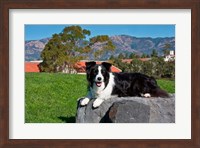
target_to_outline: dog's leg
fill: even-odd
[[[82,105],[80,106],[84,106],[87,105],[90,100],[90,99],[86,97],[87,98],[82,99],[80,104]]]
[[[96,108],[100,106],[104,100],[99,98],[100,99],[97,98],[93,103],[93,107]]]
[[[82,105],[80,106],[84,106],[87,105],[92,97],[90,92],[89,91],[87,97],[85,97],[85,98],[81,100],[80,104]]]

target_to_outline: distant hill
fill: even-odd
[[[37,40],[31,40],[25,41],[25,61],[29,61],[36,60],[40,59],[40,55],[42,50],[43,50],[45,46],[51,38],[43,38],[45,39]]]
[[[142,55],[143,53],[147,54],[151,54],[153,49],[156,49],[160,56],[161,55],[163,54],[163,51],[162,51],[166,43],[168,43],[171,45],[171,49],[169,50],[175,50],[175,39],[174,37],[156,38],[149,38],[151,37],[145,38],[141,38],[125,35],[117,35],[115,36],[111,36],[110,38],[116,47],[115,51],[114,51],[114,56],[118,56],[121,53],[127,54],[129,55],[131,53],[135,53],[139,55]],[[25,60],[27,61],[36,60],[40,59],[40,54],[41,52],[44,48],[47,43],[50,39],[51,38],[46,38],[39,40],[35,40],[25,41]],[[101,60],[107,60],[113,53],[107,52],[101,58]],[[95,50],[99,50],[99,47],[101,47],[101,44],[98,44],[91,47]],[[90,59],[93,59],[93,55],[90,53],[88,55]]]

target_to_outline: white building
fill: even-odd
[[[173,50],[171,50],[169,54],[170,55],[165,56],[164,59],[165,62],[172,61],[176,60],[175,59],[175,54]]]

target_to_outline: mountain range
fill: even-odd
[[[157,38],[145,37],[137,37],[126,35],[118,35],[114,36],[111,36],[110,38],[116,48],[115,49],[114,54],[110,52],[107,52],[102,55],[100,59],[103,60],[107,60],[112,55],[117,56],[121,53],[128,55],[132,53],[138,54],[139,55],[146,54],[150,55],[151,54],[153,49],[155,49],[158,53],[159,55],[163,55],[163,50],[166,44],[170,44],[170,46],[169,50],[175,50],[175,38],[173,37],[162,37]],[[33,40],[25,41],[25,61],[28,61],[39,60],[40,58],[41,51],[43,50],[45,46],[51,38],[46,38],[38,40]],[[91,58],[92,60],[93,56],[90,52],[88,55],[90,60]],[[94,49],[98,50],[99,45],[98,43],[98,46],[93,46]]]

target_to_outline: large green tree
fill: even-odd
[[[65,27],[62,32],[58,34],[54,34],[45,47],[41,54],[41,59],[42,57],[43,61],[39,66],[41,71],[46,72],[61,72],[65,70],[65,72],[69,73],[73,73],[74,71],[75,64],[80,60],[86,58],[87,53],[91,52],[93,50],[93,46],[98,43],[102,43],[102,44],[101,48],[97,50],[93,53],[95,57],[99,56],[105,52],[109,50],[114,50],[114,46],[107,35],[98,36],[87,39],[87,36],[90,36],[90,31],[82,28],[79,26],[68,26],[70,27]]]

